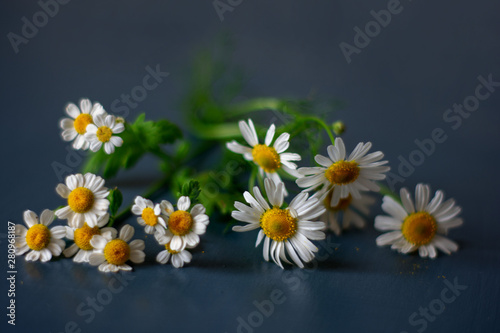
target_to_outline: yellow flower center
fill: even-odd
[[[165,244],[165,248],[169,253],[173,254],[177,254],[181,251],[175,251],[170,248],[170,243],[166,243],[168,244]]]
[[[332,207],[331,206],[331,201],[333,193],[333,190],[329,191],[329,192],[324,200],[324,204],[326,208],[333,212],[344,211],[348,208],[352,201],[352,196],[350,195],[346,198],[341,198],[336,206]]]
[[[32,250],[39,251],[47,247],[51,239],[51,235],[49,230],[46,225],[40,224],[36,224],[28,229],[26,236],[26,240],[27,244]]]
[[[437,231],[437,224],[435,219],[429,213],[425,212],[415,212],[417,213],[410,214],[404,221],[402,225],[402,233],[406,240],[410,243],[418,246],[428,244],[434,237]]]
[[[327,169],[325,173],[325,177],[329,180],[331,184],[336,185],[343,185],[348,184],[354,182],[358,178],[360,171],[358,164],[354,161],[349,162],[349,161],[342,160],[334,163]]]
[[[102,127],[99,127],[96,133],[98,140],[104,143],[109,141],[110,140],[113,133],[111,129],[109,127],[105,126],[100,126]]]
[[[81,249],[85,251],[88,251],[93,250],[92,244],[91,246],[90,241],[94,235],[101,235],[101,232],[98,226],[91,228],[86,224],[88,223],[84,223],[83,227],[79,228],[74,231],[74,241],[77,246]]]
[[[144,209],[141,216],[147,225],[154,226],[157,224],[157,217],[154,212],[154,209],[148,207]]]
[[[93,206],[94,202],[94,195],[92,191],[87,188],[83,187],[78,187],[71,192],[68,197],[68,204],[73,211],[77,213],[85,213],[91,210]]]
[[[261,217],[260,221],[260,225],[266,236],[276,241],[283,241],[292,237],[296,233],[297,229],[297,223],[296,219],[292,217],[289,211],[287,210],[277,208],[273,208],[266,211]]]
[[[254,162],[260,166],[264,171],[269,172],[274,172],[281,167],[280,155],[276,152],[275,148],[262,144],[258,144],[253,148],[252,153],[253,158]]]
[[[190,213],[183,211],[179,210],[174,212],[170,216],[168,226],[169,229],[174,235],[183,236],[189,233],[193,224],[193,219]]]
[[[86,133],[86,129],[89,124],[93,123],[93,119],[92,118],[89,114],[83,113],[82,112],[74,121],[74,127],[77,132],[77,133],[81,134],[81,135]]]
[[[124,241],[120,239],[114,239],[107,243],[104,249],[104,255],[107,262],[114,265],[121,265],[125,263],[130,257],[130,248],[128,244]]]

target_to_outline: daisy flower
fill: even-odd
[[[90,241],[94,235],[104,235],[108,238],[115,238],[117,234],[116,229],[109,227],[103,227],[109,222],[109,214],[105,214],[98,219],[96,226],[91,228],[86,223],[80,228],[76,228],[66,227],[66,238],[75,241],[73,245],[63,251],[63,254],[67,257],[73,257],[74,255],[73,261],[78,263],[89,262],[89,258],[94,249],[90,242]]]
[[[54,212],[47,209],[42,212],[39,220],[38,216],[33,212],[29,210],[25,211],[23,217],[28,229],[22,225],[15,225],[15,231],[16,255],[21,255],[32,249],[26,256],[26,261],[37,261],[39,258],[42,263],[51,260],[52,256],[59,256],[65,247],[65,241],[61,239],[65,236],[66,232],[64,226],[57,226],[51,229],[47,228],[54,221]]]
[[[104,144],[104,149],[107,154],[111,154],[115,151],[115,147],[119,147],[123,145],[123,140],[121,137],[113,135],[123,132],[125,128],[124,124],[120,122],[116,122],[115,116],[102,114],[104,115],[96,115],[94,118],[94,124],[89,124],[86,130],[85,139],[90,143],[90,150],[97,152]]]
[[[314,254],[319,249],[310,241],[326,239],[323,230],[326,223],[313,221],[326,211],[317,198],[309,197],[308,193],[300,193],[293,199],[287,208],[281,208],[283,205],[285,188],[283,183],[276,184],[269,179],[265,179],[265,188],[270,204],[263,197],[258,187],[254,187],[252,196],[247,190],[243,195],[250,207],[240,202],[235,202],[236,211],[232,211],[232,218],[248,224],[244,226],[234,226],[232,231],[243,232],[260,228],[256,244],[256,248],[264,238],[263,256],[265,260],[269,262],[269,252],[273,261],[283,269],[281,260],[291,264],[286,255],[290,257],[297,266],[304,268],[303,262],[309,262],[314,259]]]
[[[391,248],[401,253],[409,253],[418,250],[420,257],[436,258],[438,249],[447,254],[458,250],[458,244],[442,236],[447,234],[448,230],[463,224],[463,219],[456,217],[461,213],[461,209],[452,198],[444,202],[444,193],[439,189],[429,203],[431,189],[428,185],[419,184],[416,186],[415,203],[406,188],[401,189],[400,194],[402,205],[387,195],[383,199],[382,209],[390,216],[376,216],[375,221],[375,228],[380,231],[390,231],[379,236],[376,240],[378,246],[391,245]]]
[[[262,176],[265,174],[277,184],[282,181],[278,173],[280,169],[295,177],[302,177],[296,170],[297,165],[291,161],[301,161],[301,156],[294,153],[285,153],[289,146],[289,141],[290,135],[286,133],[281,134],[275,141],[271,147],[275,134],[275,126],[273,123],[268,130],[265,139],[264,144],[260,144],[257,135],[253,122],[249,118],[248,124],[243,121],[238,122],[243,137],[250,147],[245,146],[233,141],[226,144],[228,149],[236,153],[242,154],[246,160],[254,162],[259,168],[259,171]]]
[[[109,194],[108,188],[104,187],[105,179],[90,173],[83,175],[81,174],[71,175],[67,177],[64,184],[59,184],[56,188],[57,193],[62,197],[67,200],[68,205],[60,209],[55,212],[58,218],[63,219],[68,219],[68,225],[73,228],[81,228],[85,221],[90,228],[97,226],[98,216],[106,215],[109,205],[109,201],[107,197]]]
[[[202,204],[197,204],[188,212],[191,205],[191,200],[187,196],[183,196],[178,199],[177,206],[178,210],[174,211],[173,205],[168,200],[163,200],[160,205],[162,210],[162,212],[167,219],[167,228],[164,235],[165,239],[165,243],[170,243],[171,250],[180,252],[186,248],[186,246],[192,248],[199,244],[200,240],[199,235],[204,234],[209,223],[209,218],[205,213],[205,208]]]
[[[161,208],[159,204],[154,205],[152,201],[138,196],[135,199],[135,203],[132,207],[132,212],[136,215],[140,216],[136,219],[140,225],[145,227],[145,233],[150,234],[156,233],[163,234],[165,233],[166,224],[164,219],[161,215]]]
[[[340,199],[338,204],[335,206],[331,206],[331,199],[333,195],[333,191],[338,191],[335,186],[334,188],[321,196],[321,201],[326,210],[326,211],[320,218],[320,220],[325,222],[330,230],[334,232],[338,237],[341,233],[342,229],[347,230],[352,223],[356,228],[361,229],[365,227],[366,223],[364,218],[360,214],[368,215],[370,206],[374,204],[375,198],[364,194],[360,199],[353,198],[351,194],[346,198]]]
[[[72,118],[65,118],[60,121],[60,126],[63,130],[62,134],[61,134],[64,141],[73,141],[73,148],[86,150],[89,148],[89,144],[84,136],[87,132],[87,126],[94,123],[94,117],[98,115],[105,115],[106,113],[101,104],[97,103],[92,104],[89,99],[82,99],[80,102],[80,109],[74,103],[70,103],[66,106],[65,111]]]
[[[191,253],[186,250],[179,251],[175,251],[170,248],[170,242],[168,242],[164,236],[159,234],[155,234],[155,237],[160,245],[163,245],[166,249],[157,254],[156,261],[161,264],[166,264],[170,259],[173,266],[177,268],[183,267],[185,263],[190,263],[192,258]]]
[[[358,144],[346,160],[345,146],[343,140],[337,137],[335,140],[335,145],[330,145],[327,149],[329,157],[318,155],[315,156],[315,160],[321,167],[301,168],[297,171],[305,177],[297,179],[296,183],[300,187],[306,189],[303,191],[310,191],[323,186],[319,193],[324,193],[330,190],[335,186],[338,190],[334,191],[332,196],[330,205],[333,207],[338,205],[340,199],[348,198],[350,194],[354,199],[361,199],[360,191],[370,190],[379,192],[380,188],[373,180],[382,180],[386,177],[384,173],[390,170],[390,167],[384,165],[389,161],[379,161],[384,157],[383,153],[379,151],[367,154],[372,145],[371,142]]]
[[[102,235],[94,235],[90,241],[90,243],[94,249],[94,251],[89,257],[89,264],[95,266],[99,266],[98,269],[103,272],[118,272],[119,270],[130,271],[133,268],[125,263],[129,260],[136,264],[144,262],[145,258],[145,254],[143,251],[145,247],[145,244],[143,240],[136,239],[129,243],[135,232],[133,227],[129,225],[124,225],[121,229],[118,238],[114,238],[109,232]]]

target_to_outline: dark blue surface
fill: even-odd
[[[185,127],[178,106],[185,86],[188,63],[199,47],[209,45],[221,31],[231,31],[235,41],[234,60],[248,70],[247,96],[307,96],[313,92],[324,98],[338,98],[348,103],[344,110],[330,116],[328,120],[343,119],[349,127],[344,139],[351,150],[358,141],[373,141],[375,149],[383,150],[397,172],[399,155],[407,159],[416,148],[414,141],[429,138],[434,128],[442,128],[448,136],[403,183],[411,188],[420,181],[442,189],[463,207],[464,226],[449,235],[462,246],[458,253],[432,261],[398,254],[375,245],[376,232],[372,226],[328,240],[339,245],[314,267],[301,271],[294,268],[283,271],[274,264],[263,262],[261,248],[253,249],[256,233],[223,234],[224,225],[213,220],[194,255],[193,262],[182,270],[154,264],[154,256],[162,248],[147,238],[147,264],[137,266],[126,286],[91,318],[86,297],[107,297],[110,282],[118,288],[114,275],[101,274],[95,268],[61,259],[47,264],[18,262],[16,330],[6,324],[6,316],[2,314],[2,332],[64,332],[68,322],[74,322],[82,332],[196,331],[211,332],[235,332],[240,317],[258,324],[254,332],[415,332],[425,324],[410,325],[409,318],[420,309],[438,304],[449,281],[468,287],[436,316],[427,318],[425,332],[500,332],[499,306],[500,222],[498,217],[499,189],[500,87],[454,130],[443,118],[445,111],[475,92],[479,75],[500,81],[499,6],[497,1],[401,1],[402,11],[348,63],[339,48],[341,41],[353,44],[354,28],[373,20],[370,11],[386,9],[389,1],[244,1],[220,20],[211,1],[124,1],[118,2],[70,1],[15,54],[6,36],[10,31],[20,35],[24,15],[30,19],[40,8],[36,1],[2,1],[0,13],[2,74],[0,80],[2,107],[2,208],[1,269],[6,272],[6,221],[22,223],[22,211],[57,207],[61,202],[54,190],[59,181],[51,166],[54,161],[64,163],[67,153],[57,125],[65,103],[85,96],[102,103],[110,112],[112,102],[142,82],[146,66],[159,66],[171,74],[130,113],[131,118],[146,110],[149,119],[167,117]],[[131,172],[121,174],[111,184],[123,188],[127,202],[148,187],[157,175],[151,160],[144,161]],[[272,299],[278,303],[269,317],[256,314],[258,303]],[[2,277],[0,305],[7,307],[7,285]],[[138,226],[137,237],[145,238]],[[374,208],[372,219],[381,209]],[[136,226],[133,217],[128,222]]]

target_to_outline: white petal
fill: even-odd
[[[79,247],[75,244],[72,244],[71,246],[63,251],[64,256],[68,258],[73,256],[79,251]]]
[[[419,211],[424,211],[427,206],[429,203],[430,192],[430,188],[428,185],[422,184],[417,184],[416,189],[415,197],[416,205],[416,210]]]
[[[53,237],[57,239],[61,239],[65,237],[67,233],[67,231],[65,227],[63,226],[55,226],[57,227],[53,227],[50,231],[51,233],[51,237]]]
[[[36,224],[38,224],[38,217],[33,211],[27,210],[23,213],[24,220],[28,227],[30,228]]]
[[[127,242],[129,242],[132,238],[135,232],[134,228],[132,226],[128,225],[124,225],[121,229],[119,234],[119,238],[124,241]]]
[[[378,246],[382,246],[391,244],[395,241],[402,238],[403,236],[401,232],[402,231],[393,231],[381,235],[376,238],[376,243]]]
[[[245,141],[252,147],[253,147],[258,144],[258,140],[256,132],[252,121],[249,118],[248,124],[249,122],[248,126],[244,121],[240,121],[239,124],[240,130]]]
[[[280,135],[273,145],[276,150],[277,153],[280,154],[288,149],[289,145],[289,143],[288,141],[290,137],[290,134],[286,133],[284,133]]]
[[[68,115],[74,119],[78,117],[79,116],[81,112],[80,111],[76,105],[72,103],[70,103],[66,105],[65,110]]]
[[[139,250],[132,250],[130,253],[130,260],[134,263],[143,263],[145,259],[145,254],[143,251]]]
[[[177,206],[179,210],[188,211],[191,205],[191,203],[190,198],[186,196],[181,196],[178,201]]]
[[[94,249],[103,250],[108,242],[108,239],[107,239],[101,235],[94,235],[90,241],[90,243]]]
[[[273,123],[269,128],[266,134],[265,141],[265,145],[270,146],[271,143],[274,137],[275,131],[275,126]]]
[[[413,201],[409,192],[406,188],[402,188],[400,191],[400,195],[402,203],[406,211],[410,214],[415,212],[415,208],[413,202]]]
[[[383,200],[382,209],[389,214],[398,220],[402,221],[406,218],[408,214],[403,207],[392,198],[388,196],[384,196]]]
[[[248,147],[244,146],[233,140],[233,141],[227,143],[226,146],[228,149],[236,153],[241,154],[250,154],[252,153],[252,149]]]
[[[80,99],[80,110],[84,113],[90,113],[90,112],[92,108],[92,104],[89,99],[84,98],[86,99]]]
[[[97,266],[100,265],[105,262],[105,258],[104,254],[95,252],[89,255],[89,264],[93,266]]]
[[[159,252],[155,260],[161,264],[165,264],[167,263],[169,259],[171,254],[166,250]]]
[[[40,251],[40,261],[42,262],[46,262],[51,260],[52,256],[52,255],[51,251],[46,248]]]
[[[377,230],[381,231],[396,230],[400,230],[401,228],[402,222],[392,217],[387,216],[383,216],[379,215],[381,216],[376,216],[374,225]]]
[[[48,209],[45,209],[41,214],[39,219],[40,223],[46,226],[47,226],[51,225],[54,220],[55,216],[53,211]]]
[[[117,147],[121,147],[123,144],[123,139],[120,137],[116,136],[112,136],[110,139],[110,141],[113,145]]]

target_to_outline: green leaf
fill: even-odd
[[[153,121],[145,121],[145,114],[143,113],[138,116],[134,122],[125,124],[125,131],[119,135],[123,140],[123,145],[116,148],[113,154],[107,155],[103,149],[95,153],[90,153],[84,166],[83,173],[90,172],[96,174],[101,173],[106,178],[112,178],[122,169],[129,169],[136,165],[139,160],[147,153],[152,153],[158,156],[164,160],[169,160],[170,156],[164,153],[161,146],[165,144],[170,144],[182,137],[182,132],[177,126],[167,120]]]
[[[188,182],[190,183],[185,183],[182,187],[180,192],[178,193],[178,197],[185,196],[189,197],[192,203],[198,202],[198,199],[200,195],[201,191],[200,184],[197,180],[192,180]]]
[[[123,197],[121,191],[116,188],[111,190],[109,196],[108,194],[108,199],[110,203],[109,208],[110,214],[113,218],[117,214],[119,209],[122,204],[123,200]]]

